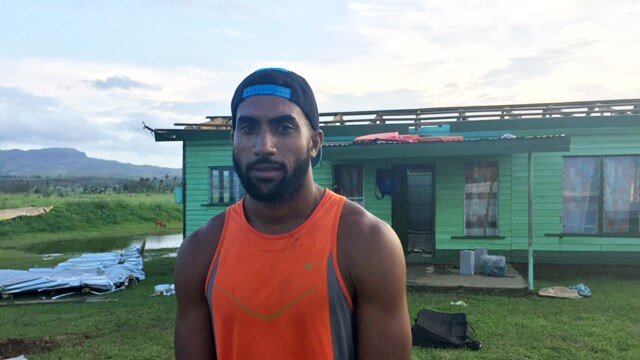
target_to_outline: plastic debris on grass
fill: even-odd
[[[142,251],[139,246],[134,246],[123,252],[99,253],[88,253],[61,263],[53,268],[32,268],[26,271],[18,270],[0,270],[0,294],[6,297],[14,294],[60,290],[66,289],[72,292],[76,290],[96,294],[108,293],[127,286],[132,279],[136,281],[145,279],[143,268]]]
[[[580,296],[585,297],[590,297],[592,294],[591,290],[585,285],[582,283],[579,284],[570,288],[572,288],[576,289],[576,290]]]
[[[579,294],[577,290],[562,286],[555,286],[543,288],[538,291],[538,296],[549,297],[561,298],[570,299],[578,299],[583,298]]]
[[[150,296],[157,296],[161,295],[168,296],[175,295],[175,285],[173,284],[159,284],[154,287],[154,293]]]
[[[17,357],[8,358],[5,360],[28,360],[28,358],[23,355],[21,355]]]
[[[452,301],[451,300],[450,305],[455,306],[462,306],[466,307],[468,306],[465,302],[460,300],[461,301],[454,301],[456,302]]]
[[[548,297],[552,297],[572,299],[579,299],[585,297],[589,297],[592,295],[591,291],[587,286],[582,283],[571,287],[557,286],[543,288],[538,291],[538,295]]]

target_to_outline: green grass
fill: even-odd
[[[640,267],[627,267],[621,268],[540,266],[536,273],[536,285],[542,287],[559,285],[570,286],[582,282],[589,286],[593,293],[593,297],[576,300],[545,298],[532,295],[524,297],[513,297],[451,292],[446,293],[409,292],[409,300],[411,317],[413,321],[421,308],[450,312],[465,312],[475,332],[475,337],[483,343],[482,349],[477,352],[462,350],[437,350],[414,348],[413,359],[632,359],[640,359],[640,284],[637,279],[640,275]],[[452,306],[448,304],[453,300],[463,300],[469,307]]]
[[[475,337],[483,343],[483,348],[477,352],[462,350],[433,350],[414,347],[412,359],[640,359],[640,286],[637,280],[640,275],[640,268],[606,269],[596,267],[587,268],[547,267],[537,271],[538,286],[569,285],[584,282],[593,290],[593,297],[577,300],[542,298],[535,296],[515,297],[457,292],[409,291],[410,316],[413,320],[421,308],[452,312],[466,312],[475,331]],[[37,338],[47,336],[63,336],[69,339],[62,347],[50,353],[27,356],[31,359],[99,359],[106,358],[173,359],[173,324],[175,313],[175,297],[150,297],[154,285],[173,282],[174,258],[161,257],[171,250],[151,250],[145,256],[146,280],[123,291],[105,296],[119,301],[112,303],[59,304],[6,307],[0,309],[0,341],[9,338]],[[452,306],[448,304],[453,300],[464,300],[469,307]],[[81,343],[72,339],[88,337]]]
[[[131,196],[124,194],[76,195],[66,197],[27,195],[14,195],[0,194],[0,209],[9,209],[13,208],[54,206],[51,212],[35,217],[21,217],[6,221],[0,221],[0,248],[19,248],[29,244],[72,239],[87,239],[103,237],[107,234],[111,236],[151,234],[157,232],[154,221],[159,220],[166,223],[167,227],[160,229],[160,233],[175,233],[182,229],[182,206],[174,203],[172,194],[155,194]]]
[[[536,286],[573,285],[583,282],[593,290],[593,297],[579,300],[543,298],[535,296],[515,297],[459,292],[409,291],[408,296],[411,320],[423,308],[449,312],[465,312],[483,347],[480,351],[413,349],[413,359],[640,359],[640,267],[619,267],[537,266],[536,273]],[[64,303],[45,305],[0,307],[0,342],[10,338],[33,339],[48,337],[60,337],[61,347],[45,354],[26,354],[29,359],[173,359],[173,325],[175,314],[175,297],[150,297],[156,284],[173,283],[174,258],[162,256],[175,250],[162,250],[147,250],[144,261],[147,279],[122,291],[103,296],[118,301],[110,303]],[[178,230],[181,219],[181,206],[173,204],[172,195],[135,196],[111,195],[76,196],[67,198],[0,195],[0,208],[54,205],[54,211],[41,217],[25,218],[0,223],[0,268],[24,269],[36,266],[51,267],[74,254],[67,254],[54,260],[45,260],[38,253],[48,244],[57,244],[63,241],[109,241],[106,236],[156,233],[154,219],[166,221]],[[469,307],[450,306],[450,301],[463,300]]]
[[[125,290],[103,296],[119,301],[106,303],[69,303],[5,307],[0,309],[0,341],[10,338],[22,338],[29,339],[47,337],[63,337],[62,346],[53,352],[42,354],[26,355],[30,359],[169,359],[173,357],[173,326],[175,310],[175,297],[150,297],[154,286],[161,283],[173,283],[173,270],[175,259],[160,257],[171,250],[149,250],[145,255],[145,271],[149,278],[138,284],[131,285]],[[86,339],[79,342],[77,338]]]

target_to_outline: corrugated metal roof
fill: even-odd
[[[516,136],[508,138],[466,138],[460,141],[436,141],[430,143],[449,143],[472,142],[480,142],[484,141],[491,142],[497,142],[518,140],[525,139],[542,139],[561,138],[565,138],[566,134],[560,134],[558,135],[548,135],[526,136]],[[381,145],[391,144],[413,146],[411,145],[425,144],[424,142],[406,143],[394,141],[389,141],[375,140],[377,141],[361,142],[356,143],[352,141],[330,142],[324,143],[322,147],[337,147],[358,146]]]

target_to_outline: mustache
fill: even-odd
[[[260,158],[248,164],[247,163],[246,167],[249,171],[250,170],[258,166],[269,166],[276,167],[280,170],[284,170],[285,168],[284,164],[274,161],[268,158]]]

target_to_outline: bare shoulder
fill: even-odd
[[[345,245],[345,250],[350,252],[355,251],[362,254],[368,254],[391,247],[400,245],[399,239],[393,229],[385,222],[375,216],[359,205],[351,201],[347,200],[344,206],[340,220],[339,235],[339,242]]]
[[[343,209],[338,234],[338,258],[341,271],[346,279],[350,292],[357,293],[358,288],[362,288],[380,271],[394,270],[390,274],[405,271],[404,258],[402,246],[398,237],[392,228],[385,222],[375,216],[359,205],[351,201],[347,201]]]
[[[353,202],[347,202],[344,206],[338,233],[338,258],[340,269],[352,298],[357,321],[356,327],[357,349],[358,357],[362,359],[411,359],[411,336],[406,295],[406,269],[404,256],[400,240],[390,226]]]
[[[175,274],[176,278],[176,286],[179,292],[187,287],[197,286],[200,290],[204,285],[210,263],[213,258],[216,249],[224,226],[225,218],[225,211],[214,217],[184,240],[179,250],[176,266]]]

